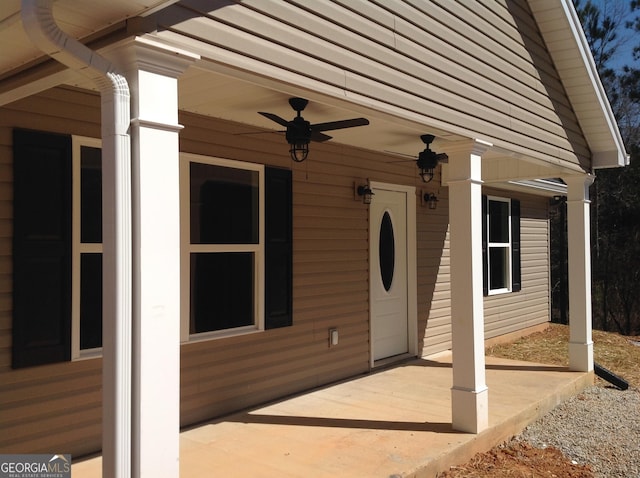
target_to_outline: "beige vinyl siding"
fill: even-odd
[[[367,180],[418,186],[423,192],[438,192],[438,175],[430,185],[421,186],[414,163],[392,163],[397,158],[342,146],[333,142],[313,143],[309,159],[300,165],[291,163],[283,134],[237,135],[246,127],[183,112],[178,120],[185,126],[180,135],[180,148],[185,152],[292,168],[294,183],[294,326],[235,337],[184,344],[181,348],[181,424],[185,425],[369,371],[368,248],[368,207],[354,197],[354,182],[362,184]],[[0,425],[3,431],[0,441],[0,452],[47,452],[53,449],[65,449],[77,456],[99,450],[101,437],[101,359],[93,359],[15,370],[11,370],[11,214],[12,128],[17,127],[99,138],[99,97],[70,88],[57,88],[0,108],[0,215]],[[423,333],[436,271],[441,251],[432,234],[420,234],[418,258],[421,267],[418,312]],[[418,221],[427,233],[433,226],[446,230],[446,203],[442,202],[435,212],[417,205]],[[338,327],[340,341],[337,347],[328,348],[328,328]],[[55,428],[59,433],[40,433]]]
[[[354,196],[354,183],[363,184],[365,180],[416,186],[419,194],[434,192],[440,199],[437,210],[431,210],[417,198],[418,348],[428,353],[450,348],[450,295],[448,223],[448,188],[439,185],[440,173],[427,186],[419,181],[415,164],[392,162],[398,158],[343,146],[332,142],[313,143],[309,159],[300,165],[292,163],[282,134],[238,135],[247,128],[232,123],[182,112],[178,121],[185,126],[180,135],[180,151],[291,168],[293,172],[294,206],[294,326],[234,337],[183,344],[181,348],[181,424],[186,425],[369,371],[368,246],[368,208]],[[93,359],[15,370],[11,370],[11,269],[12,161],[11,132],[14,127],[99,137],[99,97],[69,88],[57,88],[0,109],[0,333],[0,452],[45,452],[61,448],[79,456],[99,449],[101,437],[101,359]],[[487,300],[487,337],[548,320],[548,285],[546,200],[517,194],[522,201],[523,291]],[[337,327],[341,338],[337,347],[328,348],[328,328]],[[495,195],[512,196],[507,192],[494,191]],[[528,305],[523,315],[522,298]],[[43,435],[42,430],[60,430]]]
[[[272,133],[253,135],[234,135],[234,125],[189,114],[182,114],[179,121],[186,126],[181,135],[181,151],[292,168],[293,174],[293,275],[293,326],[233,338],[186,344],[182,346],[181,406],[183,424],[191,423],[369,371],[368,208],[354,197],[354,181],[364,182],[367,177],[378,180],[413,184],[417,176],[415,166],[407,168],[388,163],[389,157],[344,147],[333,143],[312,143],[309,159],[300,165],[291,162],[283,135]],[[328,348],[328,329],[338,327],[339,346]]]
[[[496,190],[491,190],[489,194],[497,196],[513,198],[521,200],[521,229],[522,291],[515,293],[493,295],[485,298],[484,304],[485,322],[485,338],[491,338],[549,321],[550,301],[549,231],[548,210],[548,199],[534,196],[528,196]]]
[[[13,168],[12,133],[13,128],[35,129],[44,131],[96,137],[100,136],[99,116],[99,97],[66,89],[56,89],[8,105],[0,110],[0,408],[0,453],[48,453],[54,450],[64,450],[77,456],[98,450],[101,445],[101,404],[102,398],[101,359],[85,360],[11,370],[12,292],[12,172]]]
[[[506,198],[519,199],[521,203],[521,251],[522,291],[484,297],[485,338],[489,339],[512,332],[544,323],[550,321],[550,281],[548,199],[541,197],[495,189],[484,189],[484,193]],[[451,349],[451,320],[449,244],[448,233],[441,233],[443,252],[437,268],[437,280],[428,318],[424,341],[423,356]],[[444,195],[440,197],[446,200]]]
[[[422,355],[427,355],[446,350],[451,348],[450,253],[449,247],[448,208],[448,188],[442,187],[437,193],[439,200],[436,211],[427,209],[425,214],[418,213],[417,224],[418,246],[418,301],[419,311],[425,311],[419,314],[419,337],[423,338],[422,349]]]
[[[372,2],[326,1],[319,2],[303,1],[269,2],[251,0],[203,12],[186,6],[188,1],[172,7],[158,17],[159,35],[186,45],[208,61],[218,62],[245,70],[252,69],[268,76],[284,75],[303,87],[318,89],[363,105],[374,103],[381,109],[406,118],[418,117],[469,137],[476,137],[542,158],[546,155],[569,162],[587,164],[589,152],[558,77],[526,2],[433,2],[388,0]]]

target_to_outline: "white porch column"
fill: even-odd
[[[488,391],[485,380],[482,243],[482,222],[481,157],[488,145],[476,140],[459,152],[449,152],[449,201],[451,280],[452,343],[453,361],[452,416],[452,425],[455,430],[473,433],[479,433],[488,427]]]
[[[132,421],[132,477],[179,477],[180,319],[180,243],[179,188],[178,99],[177,78],[197,57],[144,38],[136,38],[125,43],[112,53],[121,65],[131,87],[131,111],[133,238]]]
[[[595,177],[591,175],[577,175],[563,178],[568,185],[567,204],[568,228],[568,246],[569,318],[570,327],[569,364],[571,370],[588,372],[593,370],[592,315],[591,304],[591,272],[590,249],[590,211],[589,188]]]

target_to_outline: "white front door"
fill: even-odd
[[[407,247],[407,192],[384,189],[373,189],[374,194],[370,209],[370,277],[372,357],[373,361],[407,353],[409,352],[409,331]]]

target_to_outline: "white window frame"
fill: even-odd
[[[98,357],[102,355],[102,347],[89,349],[80,349],[80,315],[81,253],[103,253],[103,243],[81,243],[81,147],[103,148],[101,139],[73,135],[72,140],[72,305],[71,310],[72,318],[71,357],[72,361]]]
[[[192,342],[215,339],[264,331],[265,321],[264,322],[265,241],[265,165],[188,153],[180,153],[180,206],[181,224],[180,228],[181,254],[181,342]],[[190,163],[199,163],[244,170],[257,171],[259,175],[259,228],[257,244],[191,244],[190,235]],[[190,329],[191,285],[190,257],[191,253],[212,253],[215,252],[254,252],[254,324],[235,328],[191,334]]]
[[[488,295],[494,295],[510,293],[512,289],[513,272],[512,269],[512,251],[511,200],[508,198],[492,196],[487,196],[487,213],[485,218],[487,234],[487,279]],[[508,242],[490,242],[491,233],[490,226],[490,202],[505,202],[508,207],[508,222],[507,226],[508,234]],[[506,249],[507,253],[506,268],[506,279],[507,287],[495,289],[491,289],[491,248]]]

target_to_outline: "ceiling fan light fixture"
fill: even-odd
[[[300,142],[298,143],[291,143],[289,152],[290,152],[291,159],[295,162],[302,162],[307,159],[309,151],[309,142]]]
[[[289,150],[292,160],[296,162],[302,162],[307,159],[309,151],[309,145],[311,137],[311,132],[310,123],[302,118],[300,115],[300,111],[298,111],[298,116],[287,124],[286,139],[291,148]]]
[[[433,179],[434,175],[434,169],[432,168],[428,168],[424,169],[422,167],[419,174],[423,182],[426,183],[430,182]]]
[[[434,175],[434,171],[438,164],[438,155],[429,149],[428,144],[426,149],[420,153],[416,162],[418,167],[420,171],[419,174],[423,182],[428,183],[433,179]]]
[[[436,153],[430,149],[431,142],[435,139],[434,135],[426,134],[421,136],[421,140],[425,143],[426,147],[423,151],[419,153],[416,163],[420,171],[419,174],[423,182],[426,183],[430,182],[434,176],[434,172],[440,162],[447,162],[448,158],[447,154],[443,153]]]
[[[369,121],[365,118],[357,118],[313,124],[303,118],[301,113],[306,107],[309,101],[303,98],[294,97],[289,99],[289,103],[293,110],[296,111],[296,115],[290,122],[275,114],[266,112],[258,112],[259,114],[276,123],[286,128],[284,131],[287,142],[290,146],[289,152],[293,161],[297,162],[301,162],[307,159],[309,151],[309,141],[322,142],[332,139],[332,137],[322,132],[327,131],[368,125]]]

